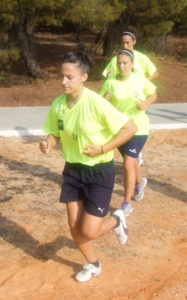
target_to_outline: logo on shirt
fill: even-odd
[[[75,141],[79,140],[78,139],[78,135],[73,133],[72,134],[72,139]]]
[[[60,119],[58,119],[58,124],[59,130],[64,130],[64,121]]]

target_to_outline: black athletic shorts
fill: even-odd
[[[113,189],[114,183],[114,166],[113,161],[105,163],[101,163],[94,166],[90,166],[79,164],[71,164],[66,162],[64,170],[62,176],[63,180],[61,192],[60,201],[64,203],[76,201],[82,201],[86,212],[94,216],[103,217],[107,215],[109,208]]]
[[[134,137],[124,144],[118,147],[118,149],[122,156],[125,154],[132,157],[137,158],[138,158],[139,154],[141,151],[146,141],[147,141],[148,135],[141,135],[137,136],[135,135]]]

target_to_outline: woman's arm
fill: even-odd
[[[39,143],[39,147],[42,153],[43,152],[44,154],[48,154],[50,150],[56,146],[59,142],[60,139],[51,134],[49,134],[46,139],[46,140]]]
[[[157,98],[157,93],[153,93],[155,94],[149,96],[146,100],[147,101],[141,100],[140,99],[138,105],[137,103],[138,108],[142,110],[146,110],[148,106],[155,102],[156,102]]]
[[[137,130],[137,128],[135,124],[132,121],[128,120],[127,122],[120,130],[111,141],[104,145],[86,145],[86,147],[83,151],[83,153],[89,156],[93,157],[110,151],[125,143],[133,137]]]
[[[113,71],[111,70],[107,73],[106,77],[108,78],[112,76],[113,76]]]
[[[160,74],[156,71],[150,76],[146,78],[151,81],[152,80],[158,77],[159,75]]]

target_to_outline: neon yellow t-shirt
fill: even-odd
[[[156,70],[157,70],[155,66],[147,56],[138,51],[134,50],[134,61],[133,72],[137,74],[140,74],[146,77],[146,78],[154,74]],[[110,61],[102,73],[105,78],[109,72],[112,71],[114,76],[115,76],[119,73],[117,65],[117,56],[114,56]]]
[[[115,109],[111,104],[99,95],[85,87],[84,88],[83,92],[77,103],[71,108],[68,107],[66,101],[66,94],[63,94],[55,99],[52,104],[43,129],[47,133],[60,138],[62,145],[62,154],[64,159],[70,163],[79,163],[92,166],[101,163],[110,162],[113,158],[113,151],[93,157],[92,158],[82,153],[86,145],[103,145],[110,141],[120,130],[125,125],[129,118]]]
[[[106,80],[101,88],[100,95],[104,96],[106,92],[111,92],[111,96],[108,101],[118,110],[130,118],[136,125],[138,129],[135,135],[148,135],[149,131],[149,119],[145,111],[139,109],[137,106],[139,100],[146,100],[147,97],[155,93],[156,87],[153,83],[146,79],[145,77],[131,73],[131,75],[128,79],[124,81],[115,79],[115,77],[111,77]]]

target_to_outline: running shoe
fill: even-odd
[[[114,211],[113,215],[115,215],[119,217],[120,218],[120,222],[119,226],[113,229],[113,231],[116,235],[120,244],[124,245],[127,242],[128,238],[128,231],[126,223],[125,216],[123,210],[119,209],[115,211]]]
[[[142,200],[144,196],[144,188],[146,187],[147,183],[147,179],[144,177],[142,177],[142,182],[140,186],[138,185],[136,185],[135,190],[133,197],[133,200],[138,201]]]
[[[133,210],[131,202],[124,201],[123,203],[122,201],[121,210],[123,210],[124,214],[126,217],[130,215],[130,214]]]
[[[85,282],[89,280],[93,277],[94,277],[98,276],[101,272],[101,265],[99,261],[99,266],[97,267],[94,265],[90,263],[83,265],[83,266],[82,270],[75,275],[75,279],[80,282]]]

